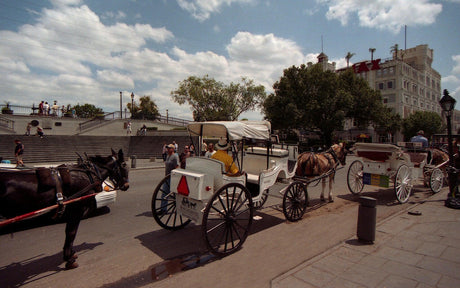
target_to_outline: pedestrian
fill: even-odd
[[[207,144],[204,140],[202,143],[201,152],[200,156],[205,156],[206,153],[208,149]]]
[[[49,106],[48,102],[45,102],[43,106],[44,114],[45,115],[49,115],[50,105]]]
[[[428,147],[428,141],[426,137],[424,137],[424,132],[423,130],[419,130],[417,133],[417,135],[411,138],[411,142],[416,143],[422,143],[422,147],[424,148]]]
[[[24,167],[24,165],[23,161],[22,156],[24,152],[24,146],[19,139],[17,139],[14,141],[16,145],[14,150],[16,162],[16,167]]]
[[[234,162],[233,158],[227,152],[227,150],[230,146],[227,141],[227,140],[221,138],[218,142],[215,147],[217,151],[216,152],[211,158],[214,159],[218,160],[224,163],[225,167],[225,172],[229,174],[230,175],[234,175],[238,173],[238,169]]]
[[[58,101],[54,100],[54,105],[53,103],[51,110],[52,108],[52,116],[58,116],[59,105],[58,107],[57,102]]]
[[[170,144],[166,146],[167,150],[167,156],[165,162],[165,176],[168,176],[171,172],[173,170],[179,167],[179,159],[178,154],[174,152],[175,148],[174,144]],[[162,215],[167,213],[167,208],[168,210],[166,197],[170,194],[170,178],[169,176],[163,185],[162,190],[161,212],[160,210],[158,214]]]
[[[28,136],[30,136],[31,128],[32,126],[30,122],[29,122],[26,127],[26,131],[25,135]]]
[[[189,146],[185,146],[184,149],[184,151],[180,154],[179,158],[180,160],[180,167],[183,169],[185,169],[186,165],[186,159],[191,156],[191,155],[190,151]]]
[[[214,149],[214,145],[213,143],[209,143],[207,146],[208,148],[204,156],[207,158],[211,158],[216,152]]]
[[[163,143],[162,152],[162,156],[164,163],[166,160],[166,158],[168,154],[166,142]]]
[[[178,145],[175,140],[173,140],[173,144],[175,148],[175,153],[178,153]]]
[[[41,127],[37,125],[36,127],[37,135],[41,138],[45,137],[44,136],[43,128],[41,128]]]
[[[192,157],[196,155],[195,148],[194,144],[193,143],[189,145],[190,156]]]
[[[126,127],[127,131],[127,134],[131,134],[132,133],[131,122],[128,122]]]

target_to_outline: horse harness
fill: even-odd
[[[56,192],[56,199],[58,206],[58,208],[54,217],[59,217],[63,215],[65,208],[64,199],[66,201],[78,198],[82,196],[89,191],[94,189],[97,193],[102,191],[102,178],[99,170],[95,164],[89,161],[87,161],[81,165],[84,168],[70,168],[66,166],[63,166],[55,168],[44,168],[49,169],[51,178],[54,180],[54,185]],[[71,184],[71,177],[70,175],[71,171],[81,172],[86,174],[91,184],[74,194],[68,197],[65,197],[63,191],[63,186]]]

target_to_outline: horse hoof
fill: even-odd
[[[68,270],[74,269],[78,267],[79,266],[78,263],[75,262],[71,263],[67,262],[65,266],[65,269]]]
[[[332,202],[330,203],[334,202],[334,199],[332,197],[329,197],[329,202]]]
[[[323,202],[325,202],[325,198],[322,196],[321,195],[320,200]]]

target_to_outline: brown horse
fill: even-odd
[[[56,169],[46,168],[11,170],[0,170],[0,215],[10,220],[16,217],[58,204],[58,211],[63,214],[63,218],[66,222],[65,232],[66,236],[63,251],[63,257],[66,262],[66,269],[72,269],[79,266],[74,260],[78,257],[72,249],[80,221],[86,208],[92,205],[92,198],[88,198],[63,206],[63,201],[68,201],[89,195],[102,190],[102,182],[108,177],[114,184],[116,189],[127,190],[129,186],[128,174],[129,170],[125,162],[123,153],[120,148],[118,155],[112,150],[112,155],[105,157],[98,156],[89,158],[77,165],[61,165]]]
[[[325,201],[324,194],[326,183],[326,178],[329,178],[329,191],[328,198],[329,202],[333,202],[332,191],[332,185],[334,181],[335,173],[338,164],[345,165],[347,150],[344,143],[332,145],[327,151],[322,153],[304,152],[298,156],[297,163],[296,176],[311,178],[315,177],[328,175],[329,176],[322,179],[322,184],[321,201]]]

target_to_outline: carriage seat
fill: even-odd
[[[406,152],[409,156],[410,157],[410,161],[415,165],[413,166],[418,168],[422,167],[425,163],[426,164],[427,157],[428,155],[427,153],[413,152]]]
[[[186,160],[186,170],[194,171],[213,176],[214,182],[214,188],[221,187],[223,184],[222,178],[225,173],[225,167],[224,163],[218,160],[204,157],[188,157]]]

